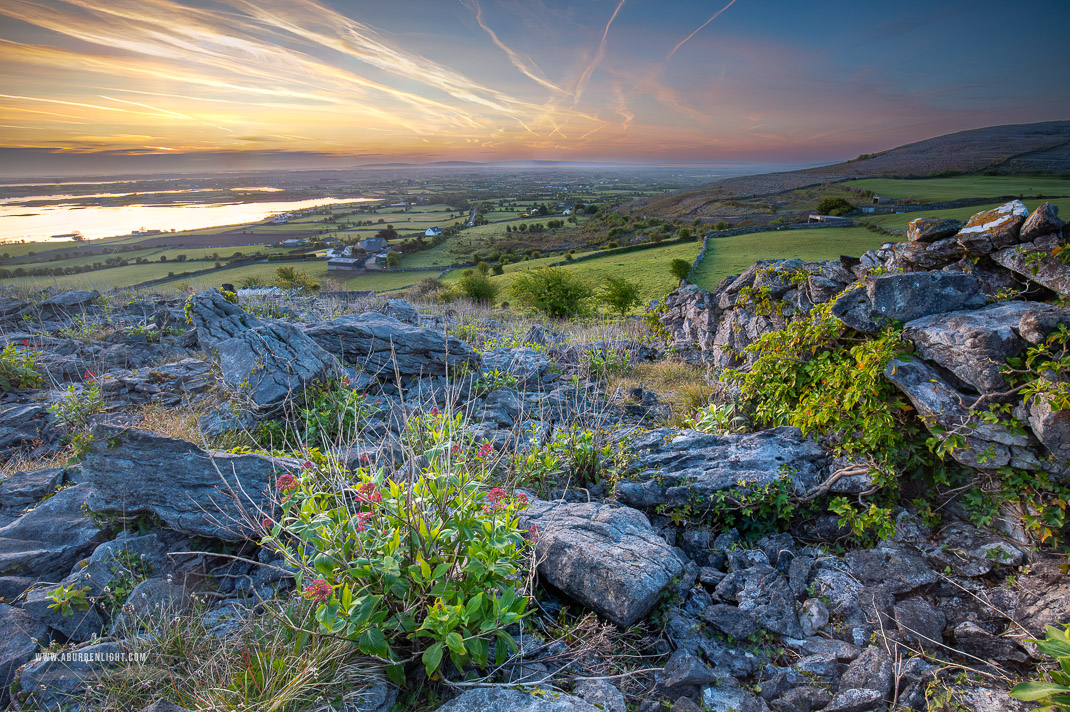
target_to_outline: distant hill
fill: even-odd
[[[625,212],[677,217],[701,213],[702,206],[714,201],[736,200],[774,194],[816,184],[837,182],[850,179],[879,177],[894,178],[920,177],[952,173],[992,173],[1004,175],[1038,174],[1070,174],[1070,120],[1037,123],[1004,125],[957,132],[905,145],[836,164],[787,172],[727,178],[704,187],[636,201],[624,207]]]

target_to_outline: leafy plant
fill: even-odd
[[[691,264],[687,260],[680,258],[672,260],[669,266],[670,274],[675,278],[681,281],[686,280],[691,270]]]
[[[590,377],[605,379],[613,375],[620,375],[628,371],[631,356],[630,349],[614,346],[606,349],[588,349],[583,352],[581,364],[585,373]]]
[[[264,522],[270,530],[263,541],[299,570],[298,583],[307,599],[316,603],[314,617],[323,632],[355,640],[363,653],[394,663],[388,670],[399,685],[406,680],[401,663],[419,657],[428,676],[436,676],[446,655],[459,668],[470,662],[484,667],[492,654],[499,664],[517,645],[506,629],[525,615],[527,599],[520,589],[528,544],[517,516],[527,503],[523,495],[512,496],[499,489],[488,490],[482,483],[492,452],[488,443],[476,449],[464,434],[462,417],[428,413],[410,419],[406,440],[428,465],[404,482],[391,481],[380,468],[361,467],[350,485],[331,469],[307,464],[300,478],[287,474],[279,478],[281,516],[277,522]]]
[[[458,287],[462,294],[477,303],[489,304],[493,302],[500,291],[500,287],[492,281],[486,273],[470,269],[464,271],[458,283]]]
[[[89,585],[77,589],[71,585],[61,585],[45,596],[54,602],[47,607],[51,610],[58,610],[63,617],[71,616],[76,612],[84,612],[89,610],[91,604],[88,599]]]
[[[610,276],[605,278],[598,298],[611,309],[617,312],[623,317],[632,308],[641,303],[639,286],[633,282],[621,277]]]
[[[514,297],[523,305],[552,317],[568,318],[580,315],[586,311],[586,301],[592,294],[590,286],[580,277],[574,273],[561,268],[549,267],[519,273],[513,282],[511,287]]]
[[[519,379],[513,374],[507,372],[503,372],[497,369],[481,372],[474,384],[475,391],[479,394],[486,394],[502,388],[515,389],[519,383]]]
[[[19,350],[14,343],[8,343],[0,353],[0,391],[6,392],[24,388],[32,388],[38,386],[43,380],[37,366],[37,360],[39,352],[27,350]]]
[[[79,388],[73,385],[68,386],[64,395],[59,401],[48,406],[49,410],[59,423],[71,430],[83,428],[88,424],[89,419],[92,415],[105,411],[105,402],[98,384],[93,383],[87,387]]]
[[[839,526],[849,528],[856,538],[872,545],[877,540],[887,539],[894,534],[894,517],[892,508],[881,508],[871,503],[867,509],[863,508],[856,509],[846,497],[836,497],[830,502],[828,510],[839,517],[838,522]]]
[[[1044,653],[1055,658],[1060,668],[1049,672],[1050,681],[1029,681],[1017,684],[1011,691],[1012,697],[1029,702],[1041,702],[1044,706],[1037,708],[1034,712],[1057,712],[1070,710],[1070,633],[1070,625],[1062,628],[1047,625],[1044,640],[1030,640]]]

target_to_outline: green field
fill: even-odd
[[[763,259],[780,259],[799,258],[809,261],[835,259],[842,255],[858,256],[867,250],[878,247],[883,243],[894,239],[862,228],[847,227],[786,230],[738,235],[730,237],[711,239],[706,255],[692,276],[692,281],[703,289],[712,290],[727,276],[740,274],[757,261]]]
[[[701,242],[672,244],[628,253],[598,257],[562,266],[565,270],[579,274],[597,289],[606,277],[610,275],[627,278],[640,286],[640,293],[643,303],[636,311],[641,312],[649,300],[663,297],[679,285],[669,272],[669,265],[673,259],[680,258],[693,261],[701,248]],[[504,266],[505,274],[492,278],[502,289],[498,301],[512,301],[514,298],[509,289],[517,274],[523,271],[544,267],[561,260],[560,256],[524,261]],[[458,280],[464,270],[454,270],[446,275],[445,281]]]
[[[315,261],[307,263],[289,262],[283,263],[309,274],[321,282],[323,289],[368,290],[382,291],[402,288],[413,284],[428,276],[437,276],[438,272],[373,272],[357,275],[343,281],[340,273],[334,272],[328,273],[325,261]],[[198,291],[211,287],[217,287],[224,283],[239,284],[244,278],[256,276],[266,284],[271,284],[274,280],[279,263],[263,263],[221,270],[213,273],[191,278],[179,278],[151,288],[155,291],[181,290],[190,287]]]
[[[1039,195],[1048,196],[1070,196],[1070,179],[1054,177],[972,176],[956,176],[952,177],[911,179],[866,179],[850,181],[842,184],[848,187],[871,190],[874,194],[895,199],[912,199],[921,202],[939,202],[965,198],[995,198],[1007,196],[1030,197]]]

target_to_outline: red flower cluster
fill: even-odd
[[[265,530],[269,530],[273,528],[275,522],[269,517],[264,517],[261,522],[262,526]]]
[[[495,487],[488,492],[487,497],[489,504],[483,508],[487,512],[504,509],[510,505],[510,495],[500,488]],[[527,506],[528,502],[527,496],[521,492],[512,497],[512,502],[515,502],[519,507]]]
[[[276,488],[283,491],[295,489],[299,486],[299,481],[292,474],[286,473],[281,475],[280,475],[276,482]]]
[[[322,603],[328,599],[332,592],[332,588],[326,580],[322,579],[316,579],[313,583],[303,589],[303,597],[307,600],[313,601],[317,603]]]
[[[361,454],[359,458],[362,462],[369,463],[371,462],[371,457],[370,453],[366,452],[365,452]]]
[[[83,375],[83,378],[86,383],[93,383],[96,376],[90,369],[86,369]]]
[[[462,450],[460,443],[454,443],[451,447],[450,452],[451,456],[456,456],[461,454]]]
[[[533,543],[538,541],[541,530],[537,524],[534,524],[529,528],[528,533],[530,539]]]
[[[374,518],[374,514],[371,512],[362,512],[357,514],[356,518],[357,520],[357,524],[354,531],[359,532],[364,531],[367,527],[368,523]]]
[[[480,447],[477,455],[480,459],[484,459],[490,456],[493,452],[493,447],[491,443],[485,441]]]
[[[306,460],[302,465],[302,469],[306,470],[310,470],[315,469],[315,464],[310,461]]]
[[[437,406],[433,406],[430,412],[430,415],[435,416],[436,416],[440,415],[440,411]]]
[[[373,483],[367,482],[360,485],[357,489],[357,493],[354,499],[358,502],[373,504],[381,502],[382,496],[378,487]]]
[[[495,487],[489,491],[487,498],[493,505],[497,505],[502,501],[508,497],[508,494],[500,488]]]

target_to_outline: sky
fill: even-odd
[[[721,0],[689,2],[674,0],[376,0],[213,0],[0,0],[0,168],[5,174],[236,170],[278,167],[332,167],[391,162],[545,160],[644,163],[724,163],[802,165],[832,162],[945,133],[983,126],[1070,118],[1066,73],[1070,65],[1070,3],[1065,0],[923,0]]]

